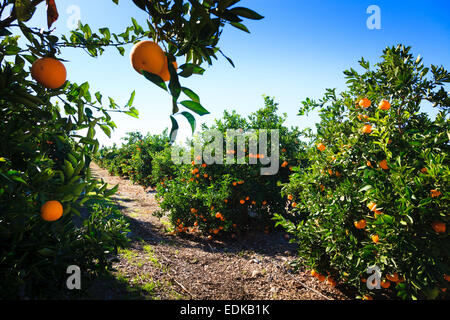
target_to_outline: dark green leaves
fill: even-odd
[[[178,124],[175,118],[171,115],[170,117],[172,125],[172,127],[170,133],[170,141],[172,144],[175,140],[177,135],[177,132],[179,128]]]
[[[128,115],[129,115],[135,118],[139,118],[139,113],[137,109],[133,107],[132,106],[129,110],[124,112],[125,113]]]
[[[182,70],[179,74],[179,76],[186,78],[190,77],[191,75],[196,74],[202,75],[205,71],[203,68],[195,64],[191,63],[187,63],[180,66],[181,71]]]
[[[185,87],[181,87],[181,89],[183,92],[185,94],[192,100],[195,102],[200,103],[200,99],[198,95],[190,89]]]
[[[199,103],[194,101],[185,100],[180,102],[182,105],[198,114],[198,115],[202,116],[210,113]]]
[[[254,11],[250,9],[242,7],[236,7],[229,10],[229,11],[234,14],[248,19],[256,20],[260,20],[265,18]]]
[[[144,70],[142,70],[142,74],[143,74],[145,78],[149,80],[161,88],[167,91],[168,89],[166,84],[162,78],[158,75],[150,73]]]
[[[20,21],[26,22],[27,21],[32,17],[34,13],[36,8],[35,5],[33,5],[31,0],[16,0],[14,6],[14,11],[17,18]]]
[[[250,33],[250,32],[246,26],[241,23],[237,22],[231,22],[230,24],[235,27],[239,29],[248,33]]]
[[[194,133],[196,125],[195,117],[191,114],[188,112],[184,111],[180,113],[187,119],[191,126],[192,132],[193,133]]]
[[[0,28],[0,36],[7,36],[12,34],[10,31],[5,28]]]

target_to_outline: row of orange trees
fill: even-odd
[[[346,71],[349,89],[339,95],[333,90],[328,90],[324,98],[317,102],[309,99],[303,102],[299,115],[315,110],[321,115],[315,133],[284,128],[284,118],[276,115],[276,105],[272,99],[265,98],[266,106],[246,119],[235,113],[225,112],[224,117],[210,127],[224,132],[228,129],[280,129],[280,171],[274,176],[260,176],[260,166],[240,165],[172,164],[170,147],[153,154],[151,182],[156,185],[162,211],[167,212],[178,233],[201,231],[211,236],[258,228],[267,232],[274,227],[273,219],[290,233],[298,245],[301,264],[312,269],[312,275],[333,286],[340,285],[355,287],[366,300],[386,293],[395,294],[404,299],[436,298],[445,296],[449,278],[448,208],[449,204],[449,130],[448,109],[450,100],[444,86],[450,79],[450,75],[444,68],[435,66],[425,67],[420,58],[415,59],[408,48],[399,46],[385,49],[379,63],[372,68],[367,61],[361,59],[362,74],[354,70]],[[114,157],[128,157],[127,161],[120,160],[109,168],[115,172],[121,166],[136,182],[141,172],[135,164],[148,152],[141,148],[143,141],[138,141],[113,150]],[[421,111],[423,106],[436,108],[437,113],[434,119]],[[378,267],[380,278],[373,279],[367,271],[370,266]],[[306,145],[298,139],[302,136],[310,142]],[[381,289],[368,289],[368,278],[372,285]]]
[[[203,126],[203,132],[216,130],[225,136],[228,129],[242,129],[243,134],[254,129],[279,129],[281,169],[274,175],[260,175],[262,164],[248,165],[250,158],[261,156],[245,149],[245,164],[227,164],[225,159],[229,153],[237,154],[236,148],[227,151],[224,138],[224,164],[215,164],[209,165],[191,156],[192,162],[177,165],[172,162],[172,149],[168,147],[169,139],[166,134],[143,137],[137,133],[129,134],[128,142],[119,147],[105,148],[99,151],[98,162],[112,173],[128,177],[132,180],[146,186],[154,186],[158,191],[157,195],[162,210],[170,213],[170,218],[179,233],[202,231],[212,236],[221,233],[263,228],[267,232],[274,227],[271,221],[274,212],[285,211],[286,202],[281,195],[281,184],[287,182],[293,166],[300,164],[303,143],[299,141],[300,132],[295,128],[288,129],[284,124],[286,117],[277,115],[277,105],[272,98],[265,97],[265,106],[245,119],[235,112],[225,112],[223,118],[216,121],[211,127]]]

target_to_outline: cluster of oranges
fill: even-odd
[[[369,99],[365,98],[362,98],[358,103],[357,108],[359,108],[366,109],[370,107],[372,103]],[[391,106],[390,102],[386,100],[382,100],[378,105],[378,109],[385,111],[388,111],[391,107]],[[361,129],[362,133],[367,134],[371,134],[373,130],[373,128],[371,124],[366,124]],[[361,114],[357,116],[360,121],[365,121],[369,120],[369,116],[364,114]]]
[[[148,41],[140,41],[134,45],[130,53],[130,58],[132,66],[138,73],[142,73],[144,71],[160,76],[165,81],[170,81],[170,74],[168,66],[168,60],[166,54],[156,42],[146,40]],[[30,71],[32,78],[46,88],[51,89],[58,89],[66,82],[67,72],[64,64],[60,61],[52,57],[42,57],[33,62]],[[178,67],[177,62],[173,60],[172,64],[176,70]]]
[[[337,283],[337,281],[332,277],[330,275],[326,276],[317,272],[317,271],[313,269],[311,272],[311,275],[316,278],[321,282],[327,281],[325,282],[332,287],[336,287]]]

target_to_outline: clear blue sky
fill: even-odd
[[[210,123],[214,119],[220,117],[225,109],[234,109],[243,115],[247,115],[262,106],[262,94],[274,96],[280,107],[280,112],[288,113],[288,124],[302,127],[311,126],[317,119],[314,115],[309,118],[296,117],[301,101],[307,97],[320,98],[326,88],[345,89],[344,70],[357,65],[357,61],[363,56],[373,64],[378,61],[384,47],[400,43],[412,46],[414,55],[421,54],[426,64],[438,64],[450,69],[450,0],[433,1],[399,0],[394,1],[280,0],[243,0],[239,4],[253,9],[265,16],[265,20],[245,22],[252,34],[245,33],[231,27],[226,27],[219,46],[235,63],[235,69],[222,57],[202,76],[195,76],[181,83],[200,94],[202,104],[212,113],[203,117],[197,117],[198,124],[202,122]],[[103,56],[95,59],[75,49],[64,49],[62,57],[67,60],[68,79],[78,83],[89,81],[92,91],[101,91],[104,97],[110,96],[120,103],[125,104],[131,92],[136,89],[135,105],[140,113],[140,119],[114,114],[113,119],[118,126],[111,140],[99,133],[100,142],[106,146],[118,141],[128,131],[159,133],[170,124],[171,101],[168,95],[134,71],[129,62],[129,52],[132,46],[128,46],[124,58],[113,48],[107,50]],[[130,17],[134,17],[144,26],[146,16],[129,1],[121,0],[118,7],[110,1],[73,0],[69,1],[56,1],[61,16],[55,24],[58,34],[69,34],[67,23],[70,16],[66,9],[73,4],[80,8],[82,22],[90,24],[93,30],[107,26],[114,32],[119,33],[132,23]],[[373,4],[381,8],[381,30],[369,30],[365,24],[370,15],[365,12]],[[46,27],[45,5],[41,4],[30,25]],[[186,120],[180,116],[180,136],[185,137],[191,133]]]

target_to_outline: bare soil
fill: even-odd
[[[338,287],[333,288],[312,277],[307,270],[294,270],[289,263],[295,260],[296,246],[290,243],[283,232],[274,232],[270,234],[259,233],[242,235],[234,239],[228,238],[217,238],[210,240],[201,235],[171,235],[168,231],[168,222],[164,218],[160,219],[152,214],[159,209],[154,191],[132,183],[127,179],[109,175],[107,171],[92,163],[91,168],[94,176],[105,181],[111,186],[119,184],[119,188],[114,200],[122,212],[129,219],[131,244],[130,248],[121,251],[113,264],[113,270],[110,277],[95,281],[89,288],[87,299],[183,299],[206,300],[333,300],[350,299]]]

